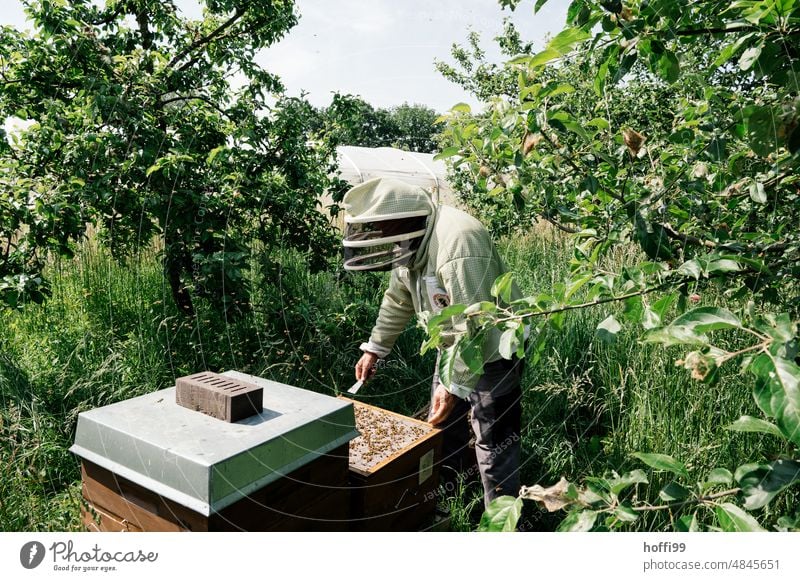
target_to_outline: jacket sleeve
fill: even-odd
[[[477,302],[487,300],[494,301],[490,291],[494,281],[502,272],[502,266],[492,257],[470,257],[450,260],[442,265],[438,273],[441,281],[450,298],[450,304],[463,304],[470,305]],[[480,374],[472,373],[461,357],[457,357],[454,362],[451,377],[451,385],[444,385],[452,394],[465,400],[474,389],[480,378]],[[496,349],[497,344],[496,331],[492,330],[484,343],[483,362],[488,362],[497,358]],[[447,341],[451,344],[466,332],[466,319],[462,316],[452,318],[452,341]]]
[[[382,358],[387,356],[395,343],[397,338],[402,332],[415,312],[411,294],[403,282],[398,278],[397,269],[393,269],[390,280],[389,286],[385,292],[380,308],[376,323],[372,330],[369,341],[360,345],[360,350],[371,352]]]

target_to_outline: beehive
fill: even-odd
[[[340,530],[348,527],[348,442],[357,436],[351,402],[232,371],[221,375],[264,387],[262,412],[232,424],[177,405],[174,387],[79,414],[75,443],[71,449],[82,459],[84,520],[89,530]]]
[[[414,531],[425,527],[431,521],[435,509],[442,441],[441,431],[424,422],[386,410],[341,397],[354,405],[356,425],[360,433],[359,437],[350,441],[349,481],[351,490],[351,530],[368,531]]]

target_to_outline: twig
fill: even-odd
[[[719,244],[713,241],[699,238],[695,236],[681,233],[677,231],[668,223],[659,223],[670,238],[686,243],[705,247],[711,249],[720,249],[729,251],[738,254],[742,254],[742,247],[746,252],[767,253],[778,253],[782,252],[788,247],[788,243],[782,242],[776,242],[766,246],[762,247],[752,245],[742,246],[727,244]]]
[[[89,20],[88,23],[94,26],[108,25],[120,15],[126,6],[124,3],[120,3],[115,10],[109,13],[104,17],[98,20]]]
[[[558,145],[548,136],[546,130],[542,129],[541,134],[554,150],[558,151],[560,149]],[[568,155],[562,156],[577,173],[582,173],[581,168],[579,168],[572,158]]]
[[[500,318],[496,319],[494,323],[499,323],[518,320],[538,316],[546,316],[557,313],[625,300],[637,296],[643,296],[673,286],[677,287],[686,283],[688,279],[676,281],[670,278],[661,283],[651,287],[617,296],[604,298],[577,304],[572,304],[544,311],[538,311],[519,315]],[[739,275],[749,272],[758,272],[745,268],[735,273],[727,272],[720,272],[709,275],[708,280],[719,278],[724,276],[735,275]],[[766,340],[767,338],[746,328],[740,329],[751,333],[762,339]],[[467,315],[467,317],[476,316],[483,314],[479,311],[475,313]]]
[[[207,97],[201,95],[179,96],[181,95],[160,101],[158,105],[160,108],[170,103],[181,101],[199,100],[205,102],[226,117],[230,118],[229,113],[222,109],[215,103]]]
[[[647,204],[652,206],[654,203],[664,197],[678,181],[684,177],[683,172],[678,172],[676,176],[666,185],[663,187],[661,191],[648,198],[646,201]],[[704,153],[711,145],[715,140],[710,140],[700,151],[695,154],[693,161],[699,158],[700,154]],[[737,122],[732,122],[722,130],[724,134],[735,126]]]
[[[689,504],[699,503],[700,504],[718,499],[724,497],[737,494],[742,490],[739,488],[733,488],[706,496],[702,496],[662,505],[633,507],[634,511],[638,512],[655,511],[682,507]]]
[[[514,320],[522,318],[538,316],[545,316],[571,310],[580,309],[602,304],[624,300],[637,296],[642,296],[677,284],[673,281],[666,281],[658,285],[648,288],[618,296],[595,300],[579,304],[572,304],[544,311],[540,311],[524,314],[518,317],[510,317],[497,319],[497,323]],[[467,316],[474,316],[482,313],[478,312]]]
[[[551,224],[558,229],[566,233],[575,234],[581,231],[580,230],[567,226],[543,213],[539,215],[545,220]]]
[[[12,240],[14,236],[14,233],[10,232],[9,231],[9,235],[4,255],[3,259],[3,263],[6,264],[8,263],[8,259],[10,255],[10,251],[12,247]]]
[[[729,34],[741,32],[764,32],[766,37],[771,35],[792,36],[800,34],[800,29],[780,30],[768,30],[755,26],[737,26],[735,27],[721,27],[694,29],[679,30],[675,32],[676,36],[694,36],[706,34]]]
[[[668,223],[661,223],[659,224],[668,235],[671,238],[690,244],[703,246],[712,249],[717,248],[717,243],[709,240],[704,240],[694,236],[681,233],[677,231]]]
[[[737,26],[735,27],[717,27],[711,28],[689,29],[679,30],[674,33],[678,36],[693,36],[707,34],[727,34],[741,32],[754,32],[763,31],[759,27],[751,26]]]
[[[612,198],[616,199],[622,203],[624,210],[626,205],[625,195],[625,191],[630,175],[630,171],[627,171],[619,194],[610,189],[608,193]]]
[[[244,15],[245,11],[238,7],[233,15],[210,33],[194,42],[176,55],[169,63],[167,68],[172,68],[185,57],[197,49],[210,42],[231,26]]]

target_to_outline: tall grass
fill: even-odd
[[[29,305],[22,311],[0,313],[0,452],[6,472],[0,482],[0,530],[71,530],[79,528],[79,464],[69,452],[78,412],[171,386],[176,377],[199,371],[236,369],[330,395],[342,394],[354,381],[353,367],[378,311],[387,275],[344,275],[334,264],[329,272],[310,273],[302,256],[288,251],[252,250],[253,274],[249,284],[253,309],[236,320],[225,320],[200,300],[195,318],[187,318],[177,312],[162,275],[158,253],[154,248],[121,265],[95,244],[87,243],[73,260],[52,263],[53,296],[44,305]],[[698,477],[715,465],[732,469],[742,461],[769,458],[780,452],[768,438],[728,432],[722,427],[744,413],[755,414],[748,377],[727,369],[715,387],[694,382],[672,362],[678,354],[637,344],[634,332],[623,333],[614,346],[596,343],[593,329],[608,313],[586,310],[569,313],[561,332],[550,334],[546,354],[536,366],[528,366],[524,378],[523,484],[550,484],[563,475],[570,479],[634,467],[633,451],[669,453],[683,460]],[[411,323],[377,377],[358,396],[365,401],[411,415],[426,405],[434,359],[418,355],[422,332]],[[501,250],[525,292],[543,292],[563,278],[571,250],[565,239],[545,232],[501,242]],[[445,496],[457,530],[475,529],[480,513],[480,484],[472,482]],[[552,530],[559,519],[526,505],[523,529]],[[667,516],[657,515],[641,526],[663,526]],[[789,498],[774,510],[786,508]]]
[[[385,275],[345,276],[335,271],[310,274],[303,257],[289,251],[270,254],[258,249],[253,252],[252,311],[234,321],[218,316],[202,301],[196,302],[197,314],[191,319],[179,314],[172,301],[156,250],[146,251],[127,263],[117,263],[98,245],[86,242],[74,260],[53,262],[48,273],[53,282],[52,297],[42,305],[27,305],[22,311],[0,311],[0,452],[6,472],[0,483],[0,530],[71,530],[79,527],[79,462],[69,451],[79,412],[174,385],[174,378],[203,370],[238,370],[331,395],[342,393],[354,383],[354,365],[376,316],[386,281]],[[426,404],[433,361],[418,356],[420,331],[412,328],[399,340],[392,359],[360,397],[370,403],[405,412],[416,411]]]

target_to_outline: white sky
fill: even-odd
[[[434,68],[434,58],[451,62],[450,49],[453,42],[463,44],[470,28],[480,33],[489,59],[500,60],[491,39],[502,31],[503,17],[512,13],[501,10],[496,0],[297,0],[301,21],[282,41],[263,51],[259,58],[261,65],[280,76],[291,95],[307,92],[307,97],[314,105],[328,105],[333,92],[357,94],[376,107],[390,107],[404,102],[425,104],[441,112],[461,101],[476,105],[475,101],[453,84],[445,80]],[[533,15],[533,0],[525,0],[512,16],[524,39],[532,41],[541,49],[546,33],[555,34],[563,28],[569,0],[550,0],[538,14]],[[3,6],[0,23],[25,28],[25,17],[19,0],[0,0]],[[177,0],[178,6],[190,16],[199,16],[196,0]]]

